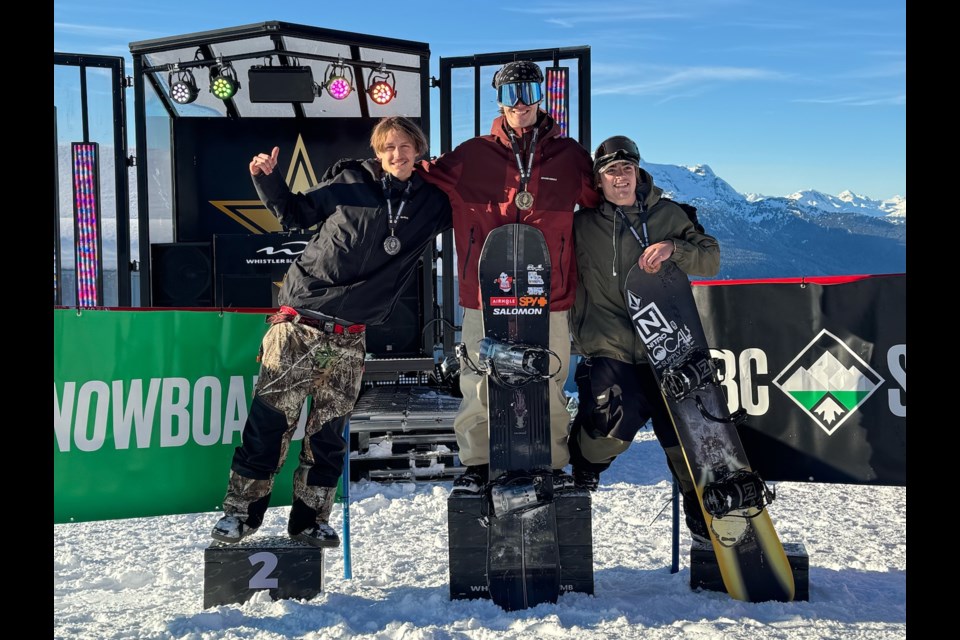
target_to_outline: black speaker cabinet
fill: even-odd
[[[280,285],[291,263],[302,253],[312,234],[284,233],[265,234],[215,234],[213,238],[214,276],[215,299],[217,306],[228,308],[233,307],[275,308]]]
[[[213,283],[212,252],[210,243],[197,242],[195,243],[159,243],[151,245],[151,299],[153,307],[213,307]]]
[[[382,325],[368,327],[366,331],[366,351],[380,358],[421,357],[422,353],[421,332],[423,328],[422,289],[422,262],[409,284],[399,298],[389,319]]]

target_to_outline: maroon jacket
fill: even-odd
[[[528,189],[535,198],[533,207],[526,211],[518,210],[514,203],[520,184],[517,162],[505,130],[506,122],[502,115],[493,121],[490,135],[476,137],[464,142],[451,152],[442,155],[433,162],[422,161],[416,170],[428,181],[446,192],[452,206],[459,279],[459,302],[464,308],[481,309],[478,275],[478,262],[483,242],[491,230],[504,224],[519,223],[535,226],[543,233],[549,249],[552,267],[550,311],[568,310],[574,302],[577,281],[576,262],[573,246],[573,215],[575,204],[595,208],[602,202],[594,187],[591,157],[576,141],[562,136],[553,119],[544,112],[537,125],[540,129]],[[524,138],[528,146],[530,134]]]

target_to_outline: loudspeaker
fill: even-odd
[[[306,233],[270,233],[266,234],[214,234],[213,239],[215,305],[226,308],[235,307],[272,308],[277,306],[278,283],[282,281],[290,265],[303,251],[313,234]]]
[[[266,275],[252,275],[218,274],[216,285],[216,300],[217,306],[227,308],[270,308],[274,306],[271,299],[271,289],[276,289],[270,276]]]
[[[197,243],[159,243],[151,245],[151,295],[152,307],[213,307],[212,286],[212,251],[210,243],[195,242]]]
[[[312,103],[316,97],[314,80],[311,67],[280,67],[256,65],[249,68],[248,75],[247,96],[251,103],[282,103],[287,102]]]
[[[381,325],[368,327],[366,331],[366,351],[376,357],[387,358],[416,357],[422,356],[421,332],[423,328],[422,293],[422,261],[409,284],[398,299],[391,315],[385,323]]]

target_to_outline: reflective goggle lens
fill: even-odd
[[[522,102],[527,105],[533,105],[539,103],[542,99],[541,84],[534,82],[524,82],[522,83],[513,83],[501,85],[498,90],[498,102],[505,106],[514,106],[520,102]]]
[[[603,158],[620,154],[619,157],[624,158],[639,159],[639,151],[635,143],[628,139],[624,138],[620,138],[612,141],[607,141],[598,148],[596,154],[598,158]]]

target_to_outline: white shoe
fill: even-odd
[[[216,524],[211,533],[212,538],[221,542],[232,544],[236,543],[255,532],[258,528],[248,526],[245,521],[236,516],[230,515],[224,515]]]
[[[317,523],[315,526],[308,527],[301,532],[290,537],[293,539],[311,545],[311,546],[324,548],[329,547],[340,547],[340,540],[335,530],[328,523]]]

